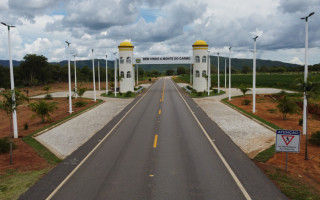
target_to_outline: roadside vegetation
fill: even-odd
[[[319,183],[310,183],[314,180],[313,176],[317,176],[318,172],[312,166],[318,165],[318,161],[316,159],[304,160],[304,152],[305,140],[302,135],[301,141],[300,154],[289,154],[289,173],[285,172],[283,163],[285,158],[285,153],[275,153],[275,145],[261,152],[253,159],[256,163],[280,189],[289,199],[305,199],[320,200],[320,191],[318,187]],[[289,93],[281,92],[277,94],[257,96],[257,108],[258,112],[254,114],[251,111],[251,106],[243,105],[238,102],[242,99],[252,98],[252,95],[233,97],[233,101],[228,101],[228,98],[223,99],[222,101],[243,113],[243,114],[260,121],[273,129],[290,129],[297,130],[300,125],[301,128],[300,120],[297,120],[297,116],[301,115],[302,97],[302,93]],[[310,102],[309,113],[309,132],[310,137],[309,141],[314,145],[320,145],[320,131],[316,124],[319,124],[320,110],[317,109],[319,100],[317,100],[317,95],[311,95]],[[308,146],[310,157],[314,158],[315,153],[318,152],[316,146]],[[268,109],[263,111],[259,104],[266,106],[266,102],[272,102],[268,105]],[[270,122],[264,118],[259,116],[267,116],[271,114],[268,119],[272,119]],[[270,109],[271,104],[274,105],[274,109]],[[313,132],[315,130],[319,130],[319,131]],[[275,124],[281,124],[280,126]],[[292,124],[295,124],[293,128]]]
[[[42,164],[38,163],[33,163],[39,167],[33,168],[28,170],[29,166],[21,165],[23,169],[14,167],[20,165],[18,160],[14,159],[16,154],[15,152],[13,155],[13,167],[7,168],[3,168],[7,170],[0,170],[0,199],[10,200],[13,199],[17,199],[18,197],[35,183],[44,175],[48,172],[62,160],[58,158],[46,148],[36,140],[35,140],[34,136],[44,130],[57,125],[103,102],[102,100],[97,100],[97,102],[81,110],[75,112],[63,118],[56,119],[49,123],[45,121],[45,123],[40,123],[42,128],[36,130],[26,135],[23,135],[23,132],[19,132],[19,136],[22,136],[22,138],[15,139],[18,143],[17,147],[19,148],[19,145],[24,142],[34,149],[36,154],[44,160]],[[1,147],[3,142],[8,147],[8,139],[2,138],[0,139]],[[41,100],[46,103],[51,103],[45,101]],[[26,106],[23,107],[30,109]],[[33,162],[39,161],[38,159]],[[36,102],[38,100],[32,100]],[[56,115],[53,112],[52,115]],[[0,155],[3,156],[4,154]]]

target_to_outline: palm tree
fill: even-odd
[[[308,105],[309,99],[317,93],[319,92],[319,84],[315,81],[314,77],[312,77],[308,76],[306,81],[305,81],[301,78],[300,78],[296,80],[296,84],[298,91],[304,94],[305,94],[306,99],[307,103],[306,112],[306,121],[307,123]],[[305,154],[305,160],[308,160],[308,150],[307,146],[308,142],[307,125],[306,128],[306,137]]]
[[[0,109],[5,111],[8,116],[10,117],[10,166],[12,163],[12,144],[13,132],[12,130],[13,126],[12,119],[13,121],[12,113],[15,111],[17,111],[18,106],[22,104],[24,101],[28,101],[28,98],[18,91],[12,90],[7,90],[5,91],[0,93],[0,95],[4,98],[0,103]],[[14,98],[11,97],[15,96],[14,97]]]
[[[247,86],[243,85],[239,85],[241,86],[237,89],[240,89],[244,96],[245,96],[248,91],[250,91],[250,90]]]
[[[34,111],[41,119],[43,124],[45,122],[45,118],[48,118],[46,119],[51,120],[50,115],[50,113],[53,113],[56,108],[57,110],[56,103],[54,102],[48,102],[48,103],[42,100],[41,100],[38,102],[30,103],[29,106],[33,112]]]

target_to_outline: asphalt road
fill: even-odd
[[[152,87],[131,110],[108,136],[99,142],[99,146],[84,159],[54,191],[50,191],[50,199],[105,199],[124,200],[133,199],[142,200],[157,199],[161,200],[216,199],[287,199],[254,164],[203,112],[190,98],[180,94],[174,83],[169,79],[160,79]],[[32,193],[24,197],[28,198],[32,197]],[[41,184],[51,182],[47,180]]]

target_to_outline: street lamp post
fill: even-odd
[[[138,64],[136,64],[137,76],[137,83],[136,81],[137,87],[139,85],[138,82]]]
[[[78,97],[77,92],[77,83],[76,68],[76,58],[77,54],[72,55],[74,56],[74,73],[75,81],[75,85],[74,92],[75,90],[76,99]]]
[[[256,38],[257,40],[258,36],[256,36],[253,38],[254,42],[254,50],[253,55],[254,53],[253,64],[253,107],[252,112],[255,113],[256,96]]]
[[[72,113],[72,102],[71,87],[71,76],[70,61],[70,44],[72,44],[67,41],[64,41],[67,43],[68,47],[68,75],[69,91],[69,113]]]
[[[229,98],[228,98],[230,102],[231,98],[231,57],[230,56],[231,52],[231,48],[233,47],[229,47],[229,93],[228,91],[229,95]]]
[[[307,82],[308,72],[308,18],[315,14],[313,12],[308,15],[309,16],[303,17],[301,19],[306,21],[305,32],[306,30],[305,41],[305,61],[304,76],[304,80],[305,84]],[[303,112],[303,134],[306,135],[306,139],[305,156],[305,160],[308,160],[308,156],[307,145],[308,141],[307,132],[307,100],[306,93],[304,90]]]
[[[117,52],[112,53],[114,54],[114,60],[115,58],[114,65],[114,80],[115,84],[113,85],[115,85],[114,89],[115,97],[117,96],[117,61],[116,56]]]
[[[226,90],[226,83],[227,73],[226,68],[227,70],[226,65],[227,67],[226,62],[226,57],[225,60],[225,82],[224,86]]]
[[[94,58],[93,53],[94,49],[92,49],[92,63],[93,77],[93,82],[94,96],[94,100],[96,103],[96,92],[95,77],[95,73]]]
[[[108,68],[107,57],[107,53],[106,55],[106,95],[108,95]]]
[[[4,25],[5,26],[7,26],[8,30],[8,44],[9,56],[10,74],[11,90],[13,90],[12,97],[12,101],[15,102],[15,95],[14,88],[15,90],[14,82],[13,65],[12,61],[11,46],[10,28],[12,28],[16,26],[9,25],[3,22],[0,23]],[[12,116],[13,126],[14,134],[14,138],[18,138],[17,118],[17,115],[16,110],[13,110]]]
[[[100,92],[100,68],[99,61],[98,59],[98,81],[99,85],[98,83],[99,88],[98,86]]]
[[[221,53],[217,53],[218,57],[218,93],[220,93],[220,80],[219,67],[220,69],[219,64],[219,54]]]
[[[208,78],[207,79],[208,83],[206,84],[208,84],[207,88],[208,86],[208,91],[207,92],[209,97],[210,93],[210,51],[208,51],[208,59],[207,60],[208,64],[208,68],[207,72],[209,72],[207,74]]]

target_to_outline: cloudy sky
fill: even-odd
[[[320,0],[183,0],[49,0],[0,0],[0,21],[17,26],[11,30],[11,38],[13,50],[13,59],[20,60],[27,54],[36,54],[45,55],[49,61],[59,61],[67,58],[66,41],[71,42],[71,54],[78,54],[79,59],[87,59],[91,57],[91,49],[94,49],[95,58],[104,58],[107,53],[109,58],[113,59],[112,53],[117,51],[117,47],[122,41],[127,40],[131,41],[135,47],[134,52],[136,56],[162,55],[192,55],[192,44],[197,40],[205,40],[208,44],[212,56],[219,52],[224,56],[228,56],[228,47],[232,46],[232,57],[243,58],[252,58],[253,40],[253,35],[259,35],[257,42],[258,58],[267,59],[300,64],[304,64],[305,26],[305,21],[299,19],[314,11],[315,15],[309,18],[309,64],[315,64],[320,63]],[[0,26],[0,59],[8,59],[8,34],[6,26]]]

